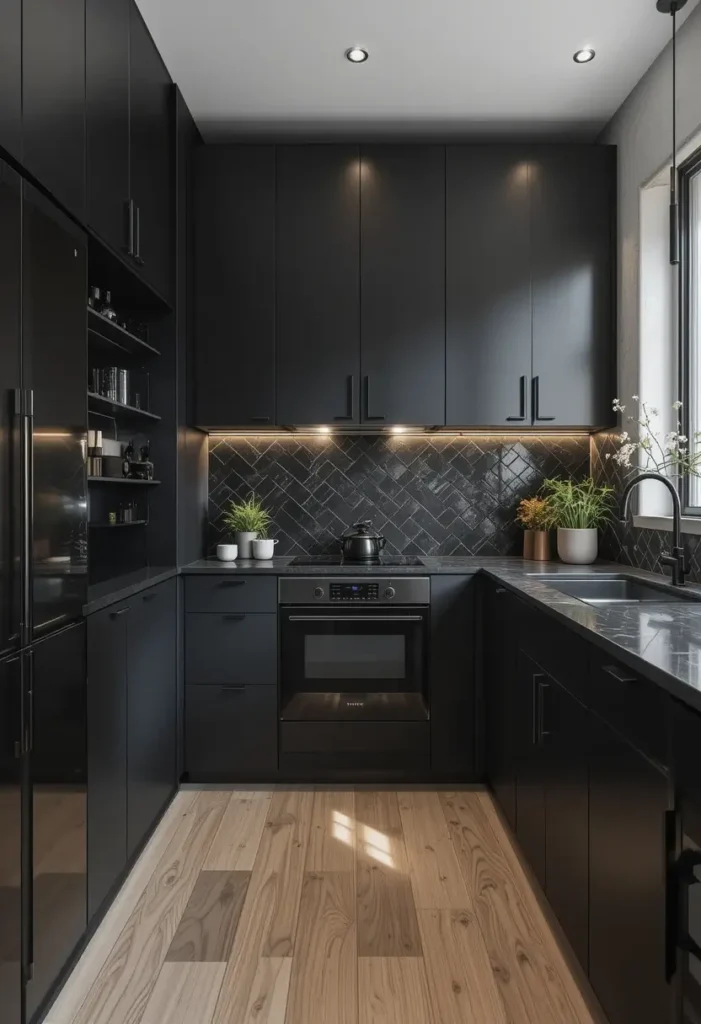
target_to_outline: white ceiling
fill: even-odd
[[[498,131],[592,135],[604,125],[670,38],[671,19],[656,12],[654,0],[470,0],[137,0],[165,61],[207,140],[246,132],[370,134],[480,134]],[[352,44],[368,48],[371,58],[363,65],[351,65],[343,54]],[[591,45],[598,53],[593,63],[579,66],[571,60],[575,49]],[[698,0],[690,0],[683,14],[687,16]]]

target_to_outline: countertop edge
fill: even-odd
[[[131,573],[94,586],[107,588],[110,583],[114,583],[115,589],[111,589],[87,601],[83,606],[83,616],[87,617],[113,605],[129,599],[141,592],[179,575],[181,571],[176,567],[169,567],[158,571],[154,571],[152,575],[136,579],[128,580]],[[119,583],[120,578],[123,582]]]

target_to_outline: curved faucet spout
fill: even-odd
[[[660,562],[664,565],[669,565],[672,569],[672,583],[676,586],[682,586],[685,582],[685,576],[688,572],[681,540],[681,505],[678,492],[670,480],[661,474],[654,472],[644,472],[637,476],[626,485],[622,497],[622,510],[621,523],[626,526],[631,494],[636,487],[645,480],[656,480],[663,484],[671,494],[673,506],[673,549],[671,554],[664,554],[660,556]]]

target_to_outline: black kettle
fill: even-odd
[[[353,562],[368,561],[379,559],[380,554],[386,543],[386,539],[372,531],[372,521],[363,521],[354,524],[352,529],[341,538],[341,544],[342,556],[345,561]]]

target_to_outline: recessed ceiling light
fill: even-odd
[[[345,55],[348,60],[353,63],[361,63],[367,61],[369,54],[365,49],[358,47],[352,47],[346,51]]]
[[[584,48],[575,52],[573,59],[576,63],[581,64],[587,63],[593,60],[596,54],[592,48]]]

